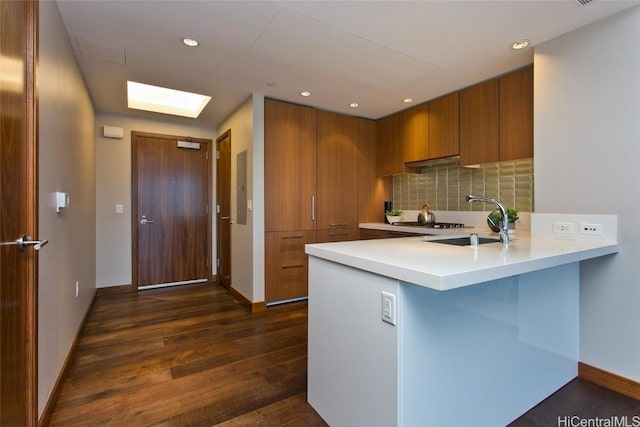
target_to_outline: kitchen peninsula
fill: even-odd
[[[309,256],[309,322],[308,401],[331,426],[491,426],[506,425],[577,376],[579,344],[579,261],[617,253],[617,219],[609,216],[586,217],[563,215],[560,220],[578,224],[597,221],[605,225],[601,237],[577,234],[560,238],[549,231],[558,217],[550,214],[533,214],[531,221],[531,237],[515,237],[508,246],[498,242],[475,246],[454,246],[435,242],[444,235],[306,245]]]

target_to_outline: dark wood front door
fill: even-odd
[[[132,132],[132,195],[133,277],[133,286],[139,289],[161,286],[205,282],[209,279],[211,236],[209,204],[209,184],[210,170],[208,156],[212,140]]]
[[[37,417],[37,382],[36,374],[37,352],[37,254],[32,247],[21,249],[14,242],[22,235],[37,237],[37,97],[35,79],[37,51],[38,2],[26,2],[0,1],[0,26],[2,33],[0,44],[0,243],[0,369],[0,426],[35,426]]]
[[[217,281],[229,290],[231,286],[231,205],[230,191],[231,185],[231,131],[229,130],[217,139],[217,160],[216,164],[217,202],[217,268]]]

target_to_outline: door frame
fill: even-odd
[[[2,388],[0,395],[0,424],[17,422],[28,427],[37,426],[38,390],[37,378],[38,342],[38,253],[29,248],[20,257],[27,257],[24,266],[8,265],[0,267],[14,274],[17,279],[15,283],[4,283],[0,300],[2,307],[0,325],[3,331],[12,334],[13,342],[18,348],[18,352],[11,353],[18,362],[6,367],[7,350],[2,345],[2,369],[0,373]],[[17,226],[21,228],[19,232],[31,236],[38,237],[38,64],[38,49],[39,3],[35,1],[14,2],[10,7],[23,8],[19,19],[7,26],[7,45],[12,42],[22,43],[20,59],[24,64],[24,86],[19,103],[22,114],[19,132],[11,132],[9,141],[16,142],[13,138],[20,139],[16,144],[21,146],[19,159],[9,159],[20,165],[16,170],[20,176],[16,181],[18,185],[9,203],[20,210]],[[2,251],[18,251],[17,246],[5,246]],[[9,304],[4,300],[5,290],[12,299]],[[11,372],[10,381],[5,379],[6,370]],[[5,238],[14,239],[19,236],[1,236]],[[0,216],[12,212],[3,210]]]
[[[216,242],[216,259],[215,263],[216,267],[216,281],[228,290],[231,290],[232,284],[232,252],[231,229],[232,222],[230,217],[229,220],[229,253],[227,254],[229,262],[229,283],[225,284],[218,275],[219,271],[217,262],[221,254],[221,235],[220,231],[221,225],[221,219],[220,212],[218,212],[217,207],[220,203],[219,199],[221,182],[219,162],[216,160]],[[229,138],[229,174],[227,183],[229,187],[229,215],[231,218],[231,182],[232,178],[231,169],[231,146],[232,142],[231,135],[231,129],[227,129],[223,134],[216,138],[216,152],[218,152],[218,146],[224,139]],[[218,153],[216,153],[216,159],[218,158]]]
[[[206,145],[207,149],[207,157],[205,183],[206,187],[207,201],[207,278],[210,283],[212,280],[212,209],[212,193],[211,189],[212,175],[212,161],[211,150],[212,140],[208,139],[185,136],[179,136],[136,131],[131,131],[131,226],[131,241],[132,275],[131,292],[138,292],[138,261],[137,257],[138,241],[138,220],[136,214],[138,210],[138,161],[138,137],[145,137],[159,139],[165,139],[168,141],[184,140],[190,137],[190,141]]]

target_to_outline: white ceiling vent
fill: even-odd
[[[580,6],[585,6],[593,2],[593,0],[575,0],[576,3]]]

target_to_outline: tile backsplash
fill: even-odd
[[[482,203],[466,203],[466,196],[470,194],[495,198],[508,207],[512,207],[523,212],[533,212],[534,189],[533,184],[533,159],[507,161],[480,165],[479,169],[462,167],[458,164],[441,165],[423,168],[420,174],[410,174],[394,175],[393,180],[393,208],[404,210],[420,210],[423,204],[428,203],[432,210],[447,211],[483,211],[492,210],[493,206],[486,206]]]

